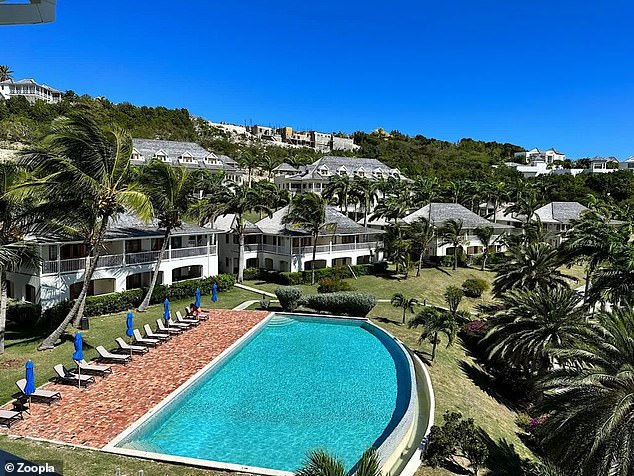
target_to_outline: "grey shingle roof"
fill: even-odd
[[[295,178],[300,179],[321,178],[328,179],[327,175],[322,175],[318,170],[325,166],[330,175],[336,175],[341,167],[345,167],[348,174],[352,176],[354,171],[364,168],[366,178],[372,178],[372,172],[379,168],[383,174],[388,174],[392,171],[396,170],[400,173],[398,170],[388,166],[377,159],[350,157],[324,156],[313,163],[309,165],[301,167],[298,174]]]
[[[274,172],[296,172],[299,170],[287,163],[283,163],[271,170]]]
[[[577,202],[552,202],[536,210],[536,214],[543,223],[559,223],[568,224],[571,220],[579,218],[581,214],[590,209]]]
[[[430,219],[433,225],[439,227],[443,225],[446,221],[451,219],[458,220],[462,220],[464,228],[470,229],[482,226],[491,226],[497,228],[511,228],[507,225],[499,224],[495,224],[478,215],[459,204],[453,203],[431,203],[412,213],[403,218],[402,222],[411,223],[422,217]]]
[[[226,214],[228,215],[217,217],[212,227],[225,233],[231,232],[235,227],[235,214]],[[245,219],[245,234],[258,234],[263,233],[256,225],[249,221]]]
[[[358,224],[341,213],[331,206],[326,206],[325,213],[326,223],[332,223],[336,224],[335,235],[349,235],[372,234],[383,233],[379,230],[366,228]],[[283,219],[286,215],[288,211],[288,206],[287,206],[275,212],[271,218],[267,217],[257,222],[256,225],[262,232],[268,234],[301,235],[310,235],[308,231],[296,228],[283,223]],[[320,235],[331,235],[332,231],[326,230]]]

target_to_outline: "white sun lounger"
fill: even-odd
[[[157,346],[161,341],[157,339],[143,338],[139,330],[138,329],[134,329],[133,331],[134,339],[136,343],[153,347]]]
[[[171,336],[167,333],[153,332],[149,324],[144,324],[145,337],[148,338],[162,340],[169,340]]]
[[[169,323],[170,327],[176,327],[180,328],[184,330],[189,329],[191,326],[192,325],[187,323],[181,322],[177,322],[173,320],[170,320]]]
[[[120,337],[115,339],[115,340],[119,347],[119,351],[123,353],[128,353],[132,352],[133,353],[142,354],[147,353],[149,349],[147,347],[140,345],[131,345],[127,343]]]
[[[101,376],[105,376],[113,372],[111,366],[103,365],[91,364],[82,359],[81,361],[75,361],[78,367],[82,373],[86,373],[88,374],[93,373]]]
[[[12,424],[19,420],[23,419],[22,413],[17,411],[9,410],[0,410],[0,422],[10,428],[11,424]]]
[[[201,323],[196,319],[189,319],[185,318],[181,315],[180,311],[176,311],[176,320],[181,323],[193,325],[198,325]]]
[[[96,351],[98,352],[99,356],[98,360],[102,361],[106,361],[120,363],[126,363],[131,360],[131,355],[115,354],[108,351],[102,346],[97,346]]]
[[[157,319],[157,328],[159,331],[171,334],[178,334],[182,333],[184,329],[179,327],[166,327],[162,319]]]
[[[34,394],[26,395],[24,391],[26,386],[26,379],[21,379],[16,382],[16,385],[19,389],[22,395],[20,397],[23,401],[25,397],[29,397],[33,400],[38,400],[50,404],[54,401],[63,398],[60,392],[51,391],[38,389],[36,388]]]
[[[80,375],[72,373],[61,364],[54,365],[54,369],[58,376],[57,380],[62,383],[76,385],[82,385],[86,386],[90,383],[96,382],[94,376],[86,375]]]

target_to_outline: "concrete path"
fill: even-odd
[[[245,284],[236,283],[234,286],[248,291],[262,295],[263,294],[269,297],[271,297],[276,298],[275,294],[262,290],[248,286],[244,285]]]

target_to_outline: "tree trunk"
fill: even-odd
[[[437,344],[438,337],[438,333],[436,331],[434,334],[434,339],[432,345],[432,352],[431,361],[433,362],[435,360]]]
[[[164,239],[163,243],[156,262],[151,281],[150,286],[141,304],[137,310],[140,312],[145,312],[150,303],[151,297],[156,284],[158,279],[160,266],[165,252],[169,243],[170,233],[171,235],[171,229],[167,228],[165,232]]]
[[[364,206],[364,227],[367,227],[368,215],[368,203],[366,202]]]
[[[483,252],[483,259],[481,269],[481,271],[484,271],[486,266],[486,262],[488,254],[488,248],[487,251]]]
[[[407,308],[405,306],[403,309],[402,323],[405,324],[405,317]]]
[[[455,271],[457,268],[458,250],[458,246],[456,244],[454,247],[454,255],[453,270]]]
[[[586,272],[586,280],[584,290],[584,304],[587,304],[588,300],[588,296],[590,281],[590,277],[593,271],[589,265]]]
[[[419,257],[418,264],[416,277],[419,277],[421,272],[422,265],[424,252],[424,246],[419,255]]]
[[[7,301],[7,286],[6,271],[3,270],[0,274],[0,355],[4,354],[5,340],[6,323]]]
[[[87,257],[86,260],[88,269],[85,273],[85,277],[81,292],[74,307],[76,310],[73,322],[73,327],[78,327],[83,316],[85,305],[85,301],[90,284],[91,279],[95,271],[100,253],[97,245],[93,249],[92,257]]]
[[[497,214],[498,202],[497,197],[496,200],[494,202],[494,207],[493,222],[496,223]]]
[[[54,344],[61,336],[71,322],[74,316],[78,316],[77,322],[81,321],[81,316],[78,312],[81,306],[87,294],[91,279],[99,257],[99,251],[107,226],[109,217],[104,217],[101,224],[92,252],[94,259],[87,257],[87,264],[84,276],[84,281],[80,295],[72,308],[64,319],[60,324],[39,346],[37,350],[45,350],[54,348]]]
[[[240,230],[239,237],[239,257],[237,282],[242,284],[243,280],[243,274],[245,265],[244,260],[245,253],[244,238],[244,232]]]
[[[314,234],[316,235],[313,235],[313,251],[312,255],[311,276],[311,285],[315,285],[315,265],[317,246],[317,238],[318,234]]]

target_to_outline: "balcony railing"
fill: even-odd
[[[146,251],[142,252],[108,255],[104,255],[99,257],[96,268],[115,268],[130,265],[153,263],[158,259],[159,251]],[[74,258],[76,259],[43,261],[42,266],[42,274],[52,274],[76,272],[85,269],[86,258]],[[174,249],[170,252],[166,251],[163,259],[168,260],[209,254],[213,255],[217,255],[217,245],[208,246]]]

